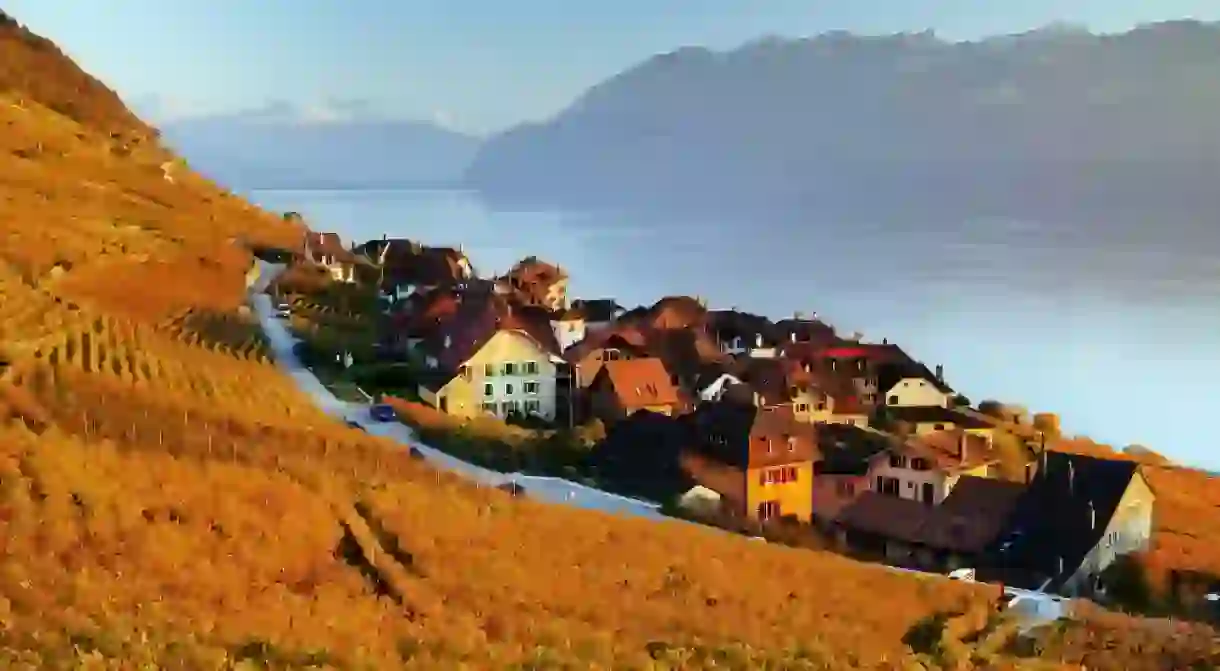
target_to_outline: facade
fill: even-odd
[[[563,352],[564,358],[576,368],[578,388],[587,389],[596,377],[604,364],[611,361],[626,360],[647,356],[643,335],[632,329],[618,329],[613,331],[604,331],[593,333]]]
[[[577,343],[585,339],[588,333],[585,320],[581,311],[569,309],[558,311],[552,316],[550,323],[561,352],[565,351]]]
[[[938,505],[948,497],[962,476],[992,477],[995,461],[990,444],[987,440],[959,431],[946,431],[917,437],[877,455],[869,472],[873,480],[872,489],[880,494],[919,502],[928,505]]]
[[[951,407],[955,395],[952,390],[942,383],[934,379],[927,379],[920,377],[907,377],[900,380],[885,393],[887,406],[894,407],[934,407],[947,408]]]
[[[557,381],[559,370],[551,355],[527,334],[517,331],[504,330],[498,332],[459,367],[457,374],[435,389],[421,390],[421,397],[442,411],[457,416],[469,417],[486,414],[504,418],[513,413],[535,415],[553,421],[556,416]],[[434,357],[426,360],[430,368],[437,363]]]
[[[795,421],[790,410],[782,408],[760,408],[730,401],[700,406],[691,418],[695,444],[682,454],[682,467],[696,483],[717,492],[722,499],[722,512],[763,522],[787,518],[807,522],[811,520],[813,466],[817,451],[813,427]]]

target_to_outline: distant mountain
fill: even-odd
[[[1066,206],[1216,207],[1220,200],[1220,25],[1185,21],[1144,26],[1120,35],[1094,35],[1068,25],[962,44],[946,42],[929,33],[873,37],[836,33],[800,40],[765,39],[726,53],[688,47],[655,58],[594,87],[550,122],[520,126],[486,141],[465,177],[493,203],[631,208],[646,206],[721,209],[726,207],[847,208],[952,202],[985,210]]]
[[[451,185],[459,181],[476,152],[480,140],[424,122],[369,119],[310,120],[288,113],[276,114],[264,112],[188,119],[161,124],[164,141],[180,152],[195,169],[238,189],[307,188],[380,188]]]

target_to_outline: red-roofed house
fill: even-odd
[[[651,357],[633,359],[615,360],[604,363],[590,387],[590,403],[593,414],[607,424],[621,420],[639,411],[645,411],[672,416],[681,403],[679,390],[673,385],[670,374],[660,359]]]
[[[446,413],[467,417],[485,413],[503,418],[514,413],[533,415],[552,421],[563,421],[570,412],[571,367],[560,356],[546,311],[513,306],[497,296],[468,296],[457,312],[421,344],[428,372],[420,388],[421,398]]]

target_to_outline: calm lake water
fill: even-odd
[[[572,275],[571,295],[589,298],[613,296],[630,307],[672,294],[702,295],[712,307],[744,309],[777,317],[816,311],[847,333],[857,329],[872,341],[887,337],[930,365],[944,364],[949,382],[972,399],[997,398],[1061,414],[1065,429],[1120,446],[1139,442],[1177,459],[1210,468],[1220,467],[1220,454],[1213,449],[1210,418],[1220,400],[1214,381],[1220,377],[1220,316],[1215,309],[1220,288],[1220,230],[1211,222],[1126,222],[1122,225],[1060,226],[998,219],[964,220],[923,215],[917,220],[856,221],[803,219],[742,221],[562,212],[503,212],[486,209],[475,195],[459,191],[255,191],[248,195],[265,208],[302,212],[314,229],[338,232],[349,242],[391,235],[438,245],[462,245],[481,274],[499,273],[529,253],[558,262]]]

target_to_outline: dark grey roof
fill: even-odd
[[[624,310],[614,299],[602,299],[582,300],[578,299],[572,301],[572,308],[582,313],[587,322],[609,322],[621,315]]]
[[[1054,579],[1049,589],[1056,589],[1077,570],[1087,554],[1101,539],[1120,501],[1138,470],[1138,463],[1047,451],[1039,471],[1020,498],[1004,530],[986,552],[990,565],[1012,571],[1030,573]]]
[[[891,445],[890,441],[885,435],[871,432],[849,424],[823,424],[818,427],[817,436],[822,459],[816,467],[819,473],[829,475],[865,475],[868,471],[870,462],[878,454],[888,449]]]

